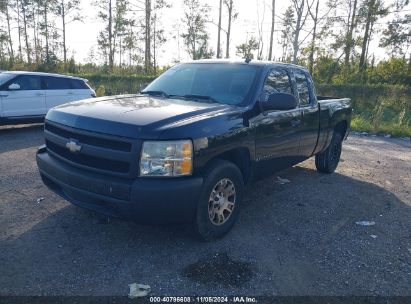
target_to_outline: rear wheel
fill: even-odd
[[[199,234],[204,240],[211,240],[222,237],[230,231],[238,217],[244,186],[242,175],[239,169],[233,164],[227,161],[219,160],[213,163],[204,175],[204,182],[197,208],[196,221],[196,227]]]
[[[342,149],[342,137],[340,133],[334,133],[330,144],[328,148],[323,152],[315,156],[315,164],[318,171],[324,173],[333,173],[336,169],[340,160],[341,153]]]

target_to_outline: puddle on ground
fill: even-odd
[[[225,253],[219,253],[209,257],[210,258],[201,259],[194,263],[187,266],[183,271],[183,275],[192,280],[201,283],[209,285],[219,285],[227,287],[237,287],[249,281],[252,276],[251,263],[248,262],[236,261],[232,259]]]

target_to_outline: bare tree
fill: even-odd
[[[39,32],[38,34],[39,29],[38,22],[37,23],[38,17],[39,16],[35,13],[39,10],[39,3],[35,3],[37,2],[35,0],[32,4],[31,13],[33,16],[32,20],[33,36],[34,48],[34,52],[35,60],[36,64],[39,64],[40,60],[39,49],[40,49],[39,44]]]
[[[316,39],[318,22],[318,16],[319,4],[319,0],[317,0],[315,11],[315,13],[312,13],[310,8],[309,10],[309,13],[313,21],[313,27],[311,44],[310,49],[309,58],[309,62],[308,67],[309,65],[309,71],[311,75],[313,72],[313,68],[314,56]]]
[[[236,12],[235,12],[233,0],[224,0],[224,3],[226,6],[228,14],[228,23],[226,35],[226,58],[229,58],[230,56],[230,42],[231,36],[232,22],[238,17],[238,13]]]
[[[262,54],[263,52],[264,44],[263,29],[265,14],[265,2],[263,6],[262,18],[260,18],[259,2],[257,2],[257,17],[258,37],[258,47],[257,58],[258,60],[262,60],[263,58]]]
[[[65,67],[65,71],[67,68],[67,55],[66,32],[66,25],[75,21],[81,21],[82,19],[80,12],[80,0],[59,0],[59,2],[56,6],[55,12],[57,16],[61,17],[62,25],[63,52],[63,58]]]
[[[113,70],[114,60],[114,55],[113,38],[113,9],[112,0],[109,0],[108,3],[108,30],[109,52],[108,56],[109,60],[109,68],[111,72]]]
[[[206,24],[208,16],[209,8],[207,5],[200,5],[199,0],[184,0],[184,4],[186,8],[186,12],[184,14],[183,23],[186,24],[186,32],[181,35],[187,48],[187,50],[190,55],[192,59],[211,58],[213,55],[213,51],[208,48],[208,44],[209,36],[206,30]]]
[[[152,10],[152,16],[151,25],[153,30],[152,33],[152,54],[154,73],[155,75],[157,72],[157,54],[158,50],[166,41],[165,31],[161,23],[162,9],[166,8],[170,8],[171,6],[167,1],[163,0],[155,0]]]
[[[222,0],[219,0],[219,13],[218,26],[218,30],[217,47],[217,58],[221,58],[221,45],[220,47],[221,39],[221,31],[222,7]]]
[[[108,0],[100,1],[96,0],[94,3],[99,9],[98,16],[105,25],[104,29],[99,33],[98,42],[99,47],[105,57],[106,65],[107,63],[110,71],[114,70],[113,69],[114,61],[113,33],[113,23],[114,13],[113,0]]]
[[[18,39],[18,45],[19,59],[22,60],[22,48],[21,37],[21,33],[20,10],[20,0],[16,0],[15,6],[15,10],[17,15],[17,21]]]
[[[144,73],[147,74],[156,73],[157,61],[157,53],[160,46],[166,41],[165,36],[165,31],[162,26],[161,18],[163,9],[172,7],[167,0],[135,0],[129,3],[130,10],[128,10],[134,14],[128,19],[132,24],[124,38],[129,54],[129,62],[134,61],[138,62],[142,60],[144,67]],[[144,41],[144,45],[141,49],[135,39]],[[132,29],[136,27],[140,28],[135,33]]]
[[[8,0],[3,0],[5,1],[0,1],[0,13],[4,14],[6,19],[7,25],[7,41],[9,46],[8,48],[9,56],[11,64],[13,64],[14,60],[14,53],[13,42],[11,32],[11,18],[9,10],[9,5],[10,5]]]
[[[99,33],[98,44],[103,55],[104,56],[110,72],[113,71],[115,60],[115,54],[117,53],[119,41],[126,31],[130,21],[127,17],[127,13],[129,8],[129,4],[128,0],[107,0],[101,1],[95,1],[95,5],[100,8],[98,16],[105,24],[105,28]]]
[[[152,5],[151,0],[145,0],[145,54],[144,58],[145,68],[145,73],[147,74],[150,72],[152,64],[151,61],[151,37],[152,39],[151,32],[151,19]]]
[[[40,14],[42,18],[38,25],[40,30],[40,34],[44,37],[45,41],[45,61],[48,65],[51,61],[51,44],[56,40],[54,39],[58,36],[55,29],[56,29],[54,22],[51,18],[51,13],[55,10],[56,0],[35,0],[37,3],[39,16]]]
[[[269,49],[268,60],[271,61],[272,59],[272,55],[273,45],[274,39],[273,41],[274,36],[275,24],[275,9],[276,1],[274,0],[272,0],[272,5],[271,10],[272,14],[271,19],[271,24],[270,41]]]
[[[281,40],[282,50],[281,61],[285,62],[289,60],[290,47],[292,43],[294,33],[294,29],[293,25],[295,21],[294,11],[292,6],[289,6],[284,13],[281,19],[283,20],[283,26],[281,32]]]
[[[384,16],[389,12],[384,6],[382,0],[367,0],[362,9],[366,12],[365,28],[363,37],[362,41],[361,56],[360,54],[359,69],[360,71],[364,71],[367,57],[368,47],[371,40],[371,36],[373,31],[374,24],[378,17]]]
[[[316,42],[319,35],[321,35],[321,30],[319,34],[317,29],[321,26],[321,22],[326,19],[331,11],[336,8],[338,2],[334,1],[329,1],[327,4],[327,11],[321,16],[319,16],[319,5],[320,1],[318,0],[317,0],[314,12],[309,7],[308,11],[313,22],[313,27],[311,31],[312,33],[312,38],[309,47],[308,65],[310,73],[313,74],[314,58],[316,47]],[[308,5],[308,0],[307,1],[307,7]],[[322,30],[324,31],[324,26]]]
[[[305,8],[305,0],[292,0],[296,18],[296,21],[294,26],[293,49],[293,54],[292,61],[294,64],[297,63],[297,58],[300,46],[305,39],[301,41],[300,38],[300,34],[306,22],[307,18],[309,15],[309,10],[310,10],[313,3],[313,1],[310,5],[307,1],[307,8]]]
[[[353,0],[348,0],[348,9],[347,26],[347,30],[346,34],[344,52],[345,56],[344,63],[346,67],[348,67],[352,50],[354,46],[353,32],[356,27],[357,2],[357,0],[351,1]]]
[[[393,7],[395,10],[395,17],[382,32],[382,37],[379,46],[387,49],[390,56],[392,57],[401,56],[405,56],[411,45],[411,15],[407,14],[404,16],[400,16],[400,12],[402,11],[405,6],[409,4],[409,0],[398,0],[394,3]],[[409,63],[411,66],[411,61]]]
[[[28,24],[28,18],[33,17],[34,19],[34,16],[31,16],[29,11],[28,13],[27,9],[31,4],[32,3],[28,0],[21,0],[21,2],[20,2],[23,19],[23,32],[25,40],[26,52],[28,64],[31,65],[31,50],[29,42],[28,31],[27,32]]]

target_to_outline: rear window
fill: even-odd
[[[309,90],[308,81],[305,74],[300,71],[296,71],[295,74],[295,78],[300,101],[300,106],[304,106],[310,104],[310,97]]]
[[[292,87],[287,71],[282,69],[274,69],[270,71],[269,75],[268,75],[264,85],[264,89],[263,89],[265,93],[270,94],[279,92],[284,93],[293,94]]]
[[[86,83],[82,80],[72,79],[70,79],[70,81],[72,89],[89,89],[89,88]]]
[[[62,77],[46,77],[46,81],[45,79],[46,85],[46,89],[51,90],[60,90],[71,89],[70,80],[66,78]]]

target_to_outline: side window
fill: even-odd
[[[280,93],[284,93],[293,94],[292,87],[287,71],[282,69],[275,69],[271,70],[265,81],[263,89],[263,95],[262,97],[263,101],[267,101],[270,94],[279,92]]]
[[[71,89],[70,83],[69,79],[61,77],[46,77],[46,89],[49,90],[62,90]]]
[[[305,74],[300,71],[294,71],[297,88],[298,94],[299,94],[300,106],[304,106],[310,104],[310,95],[309,90],[308,81]]]
[[[20,85],[20,90],[41,90],[42,88],[41,81],[41,77],[33,75],[23,75],[19,76],[10,82],[10,84],[14,83]]]
[[[75,79],[70,79],[71,87],[73,89],[88,89],[88,87],[84,81]]]

